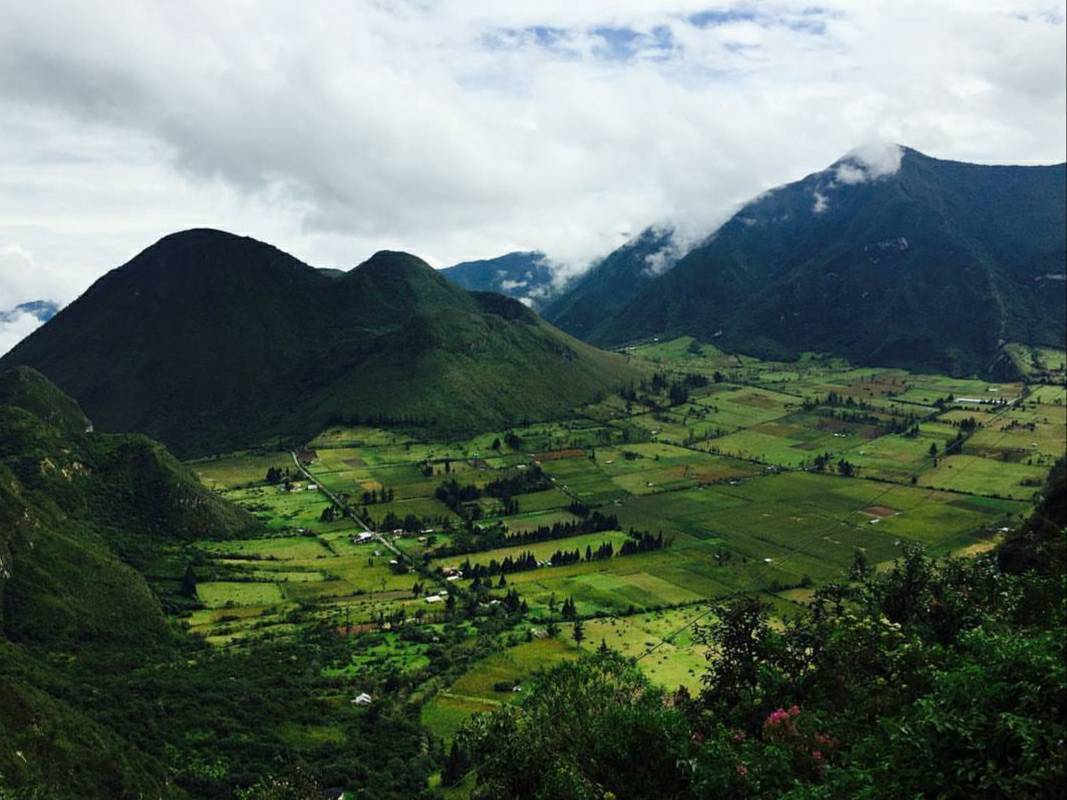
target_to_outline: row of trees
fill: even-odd
[[[438,549],[434,554],[439,557],[457,555],[505,547],[518,546],[560,539],[564,539],[579,535],[620,529],[617,515],[593,511],[583,518],[573,521],[558,521],[550,525],[541,525],[536,528],[509,533],[505,525],[498,525],[478,530],[471,529],[455,533],[450,545]]]
[[[504,575],[538,568],[541,564],[531,551],[526,551],[517,556],[507,556],[500,561],[492,559],[486,564],[478,563],[472,564],[469,558],[462,563],[459,570],[464,578],[477,580],[492,576]],[[618,551],[620,557],[662,549],[667,545],[661,532],[656,535],[646,532],[631,529],[627,532],[630,538],[622,544]],[[552,567],[578,563],[583,560],[583,553],[578,547],[573,550],[556,550],[546,560]],[[588,562],[612,558],[616,553],[613,543],[605,540],[595,549],[588,544],[584,553],[584,560]]]
[[[812,469],[819,472],[823,472],[830,468],[835,469],[838,474],[847,477],[851,477],[855,475],[856,469],[854,465],[841,457],[834,465],[832,453],[827,452],[822,454],[816,455],[812,461]]]
[[[638,531],[631,529],[627,532],[630,538],[621,546],[619,554],[623,556],[635,554],[663,549],[666,545],[662,532],[654,536],[650,533]]]
[[[380,490],[374,489],[368,490],[363,492],[360,498],[360,505],[365,507],[371,505],[382,503],[388,503],[393,501],[395,497],[395,491],[391,488],[383,486]]]
[[[552,483],[539,464],[532,464],[523,469],[517,469],[504,477],[491,481],[485,485],[485,493],[490,496],[500,498],[506,498],[514,495],[541,491],[551,488]]]

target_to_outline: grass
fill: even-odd
[[[203,541],[198,544],[202,549],[221,558],[287,560],[325,558],[331,555],[331,551],[318,537],[298,536],[281,536],[277,537],[222,541]]]
[[[263,607],[282,602],[283,598],[280,588],[277,584],[264,582],[232,582],[218,581],[216,582],[200,582],[197,587],[197,597],[209,608],[221,608],[231,606],[248,606]]]
[[[692,624],[697,619],[703,624],[708,624],[707,608],[703,605],[681,609],[666,610],[624,617],[607,617],[586,622],[587,648],[595,648],[602,642],[611,648],[631,657],[639,658],[642,669],[653,682],[670,689],[683,686],[695,693],[701,686],[700,678],[708,666],[704,647],[694,639]]]
[[[445,690],[437,694],[422,710],[422,722],[438,737],[448,740],[473,713],[492,711],[501,704],[514,702],[521,698],[522,694],[511,690],[499,691],[494,687],[498,684],[520,685],[539,670],[549,668],[563,660],[576,657],[578,653],[572,644],[560,638],[546,637],[517,645],[479,661]]]
[[[269,528],[276,531],[301,529],[315,531],[335,530],[349,523],[339,520],[324,523],[320,518],[323,511],[330,503],[327,497],[320,491],[308,490],[305,482],[296,484],[294,491],[286,491],[280,486],[262,486],[232,490],[224,494],[226,498],[239,503],[249,510]]]
[[[955,455],[941,459],[937,468],[923,475],[918,481],[921,485],[975,494],[1023,500],[1031,499],[1047,475],[1047,468],[1019,463],[1014,463],[969,455]]]
[[[294,467],[291,457],[288,452],[259,452],[247,451],[190,462],[189,465],[205,485],[212,489],[221,490],[261,483],[272,466],[283,470]]]
[[[539,461],[553,488],[517,497],[521,513],[499,519],[513,533],[576,518],[569,508],[575,500],[619,517],[620,528],[662,532],[669,544],[665,550],[507,575],[508,589],[518,591],[531,610],[523,625],[541,626],[568,597],[586,619],[587,649],[603,642],[629,655],[642,656],[641,667],[657,684],[698,688],[705,658],[686,623],[705,612],[708,602],[736,593],[761,592],[785,615],[810,598],[815,586],[844,576],[857,549],[884,569],[909,541],[924,544],[933,554],[973,554],[989,548],[997,530],[1026,512],[1036,482],[1065,448],[1067,397],[1062,386],[1032,386],[1025,402],[1010,407],[992,400],[1017,398],[1022,386],[909,373],[899,369],[854,368],[838,359],[809,354],[792,364],[765,362],[682,340],[652,343],[632,351],[634,359],[654,359],[659,370],[719,376],[692,390],[687,402],[671,407],[664,395],[631,402],[607,393],[572,417],[514,427],[511,448],[505,428],[434,441],[414,430],[334,427],[315,437],[314,480],[357,501],[364,491],[389,487],[395,500],[367,507],[372,519],[413,514],[436,528],[436,546],[451,541],[443,522],[459,527],[463,521],[433,497],[437,487],[449,478],[482,487],[516,465]],[[272,535],[228,541],[205,539],[195,545],[209,562],[198,592],[205,607],[190,614],[187,624],[215,644],[232,647],[261,636],[289,635],[310,622],[372,630],[379,615],[427,613],[425,627],[442,610],[411,594],[417,574],[398,574],[380,543],[356,544],[351,521],[321,522],[326,499],[320,492],[285,492],[259,483],[271,454],[239,453],[191,464],[212,486],[257,515]],[[534,639],[480,660],[422,706],[423,723],[446,740],[470,714],[489,711],[522,695],[493,688],[577,654],[564,623],[560,639]],[[432,665],[429,647],[386,630],[352,636],[350,660],[329,667],[331,678],[355,681],[366,670],[384,669],[416,678]],[[625,542],[625,533],[612,531],[431,561],[429,566],[497,561],[529,550],[544,561],[556,550]],[[858,471],[854,478],[802,470],[821,452],[850,461]],[[960,455],[931,459],[930,445],[942,449],[972,417],[980,424]],[[432,546],[410,534],[395,543],[419,562]],[[485,497],[479,502],[491,523],[499,502]],[[286,734],[309,743],[318,733],[302,727]],[[918,425],[915,436],[889,431]],[[832,391],[842,404],[826,405]]]

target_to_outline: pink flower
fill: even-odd
[[[740,743],[744,741],[746,737],[744,733],[740,730],[736,730],[732,732],[731,738],[734,743]]]
[[[691,739],[694,743],[701,744],[704,740],[704,735],[701,731],[696,731],[691,735]]]
[[[767,717],[764,724],[768,727],[776,727],[790,718],[788,712],[783,709],[777,709]]]
[[[739,764],[736,769],[738,775],[742,777],[747,777],[748,771],[746,766],[742,764]]]
[[[791,725],[793,719],[797,717],[800,713],[800,709],[797,705],[793,705],[790,709],[787,710],[780,708],[771,713],[766,719],[764,725],[767,727],[776,727],[784,723],[788,723]]]
[[[814,750],[810,753],[815,761],[819,762],[823,761],[824,757],[822,752],[818,750]]]

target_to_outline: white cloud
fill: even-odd
[[[872,179],[896,174],[899,170],[903,155],[902,149],[898,144],[876,141],[862,145],[851,152],[850,156],[862,164],[868,176]]]
[[[0,40],[0,240],[35,254],[34,278],[0,284],[16,303],[48,290],[64,301],[165,233],[199,224],[227,228],[271,242],[316,265],[352,266],[380,247],[408,249],[439,265],[517,250],[542,249],[566,276],[651,223],[670,223],[687,241],[701,238],[746,200],[767,188],[824,168],[863,141],[896,141],[942,157],[997,163],[1048,163],[1065,158],[1064,3],[952,0],[924,3],[781,0],[756,6],[673,0],[482,2],[466,0],[337,4],[193,0],[180,6],[119,0],[100,4],[43,0],[5,5]],[[860,153],[865,178],[889,167],[885,152]]]
[[[16,242],[4,242],[0,239],[0,314],[7,311],[24,302],[34,300],[69,300],[65,297],[64,276],[60,270],[39,264],[32,253]]]
[[[654,276],[661,274],[669,269],[690,248],[675,241],[672,235],[670,242],[661,249],[645,257],[647,267],[645,271]]]
[[[867,173],[862,166],[856,165],[852,163],[840,163],[835,172],[835,181],[842,184],[848,185],[866,182],[868,177]]]
[[[871,142],[852,150],[838,165],[835,172],[835,181],[844,184],[855,184],[896,174],[899,170],[903,155],[903,149],[896,144],[881,142]]]
[[[814,200],[812,210],[816,214],[821,214],[827,209],[829,204],[828,199],[826,196],[817,190],[816,189],[813,193]]]
[[[4,355],[20,341],[44,323],[31,313],[18,312],[0,317],[0,356]]]

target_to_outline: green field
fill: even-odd
[[[551,667],[562,659],[576,657],[578,651],[563,639],[543,638],[509,648],[482,660],[448,687],[440,692],[422,709],[422,723],[441,738],[448,739],[471,714],[491,711],[500,705],[520,700],[522,682],[539,670]],[[516,692],[513,688],[499,690],[493,687],[506,683],[521,690]]]
[[[339,632],[350,655],[322,670],[327,679],[357,684],[368,674],[401,676],[413,686],[424,726],[445,741],[473,714],[492,711],[521,697],[523,684],[538,670],[580,655],[561,610],[566,601],[585,622],[585,651],[603,644],[632,657],[658,685],[699,690],[706,659],[693,625],[708,620],[710,602],[740,593],[760,593],[780,615],[808,601],[819,584],[842,579],[858,551],[883,570],[912,542],[936,554],[971,555],[985,551],[1026,513],[1049,467],[1067,448],[1067,394],[1061,384],[1004,384],[853,366],[812,353],[791,364],[757,361],[683,339],[641,346],[629,352],[666,376],[660,384],[606,395],[568,418],[452,440],[428,440],[410,432],[367,427],[331,427],[312,440],[311,479],[291,471],[291,488],[263,483],[267,467],[294,468],[288,453],[244,452],[191,463],[203,481],[262,520],[263,535],[235,540],[205,538],[195,542],[198,607],[183,617],[188,628],[219,647],[239,647],[255,638],[295,636],[310,625]],[[484,566],[530,552],[541,566],[490,578],[480,589],[456,570],[466,563]],[[543,470],[550,488],[518,489],[510,509],[485,491],[489,483],[517,477],[536,465]],[[664,548],[619,556],[631,530],[663,536]],[[572,528],[593,511],[618,518],[617,529],[575,533]],[[569,524],[571,532],[519,545],[488,536],[528,534]],[[453,480],[473,497],[452,509],[438,497],[438,488]],[[308,724],[287,732],[297,739],[328,742],[333,733]],[[324,489],[343,499],[360,519],[322,516],[333,501]],[[665,387],[677,379],[689,381],[684,401],[672,404]],[[578,563],[546,565],[553,552],[579,550]],[[617,555],[600,560],[583,557],[610,541]],[[384,530],[381,538],[360,538],[363,522]],[[509,592],[522,600],[521,614],[504,610]],[[1040,353],[1040,364],[1061,364],[1061,352]],[[444,795],[466,797],[463,785]]]

